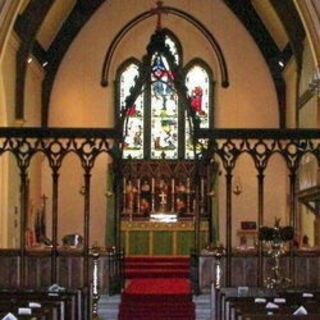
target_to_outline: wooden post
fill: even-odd
[[[231,265],[232,259],[231,261],[232,249],[232,180],[233,176],[232,175],[232,169],[228,168],[227,167],[227,172],[225,176],[226,178],[226,286],[229,287],[231,286]]]
[[[259,168],[257,177],[258,179],[258,223],[257,228],[258,232],[263,225],[264,223],[264,172],[263,174],[264,168]],[[258,265],[257,282],[257,286],[259,287],[263,285],[263,252],[262,241],[258,241]]]
[[[57,276],[58,272],[57,257],[58,253],[57,252],[58,240],[57,242],[58,234],[58,181],[59,177],[58,170],[57,168],[54,168],[52,174],[52,240],[51,261],[51,283],[57,283]]]
[[[21,166],[20,169],[20,258],[19,279],[20,287],[24,288],[27,284],[26,273],[26,240],[27,218],[28,210],[27,205],[27,195],[28,197],[27,186],[28,182],[27,181],[28,176],[27,173],[27,169],[25,166]]]
[[[85,189],[84,198],[84,267],[83,271],[84,275],[84,285],[85,287],[89,287],[89,254],[90,232],[90,186],[91,178],[90,169],[86,167],[84,177],[84,191]]]
[[[296,170],[291,168],[289,176],[290,192],[289,197],[290,195],[290,212],[289,225],[293,227],[294,233],[294,238],[296,234],[296,229],[297,225],[296,220],[296,206],[295,195],[296,181],[297,179]],[[289,278],[291,279],[293,287],[295,284],[295,280],[294,276],[295,272],[294,273],[295,267],[295,261],[293,243],[294,239],[292,240],[290,244],[290,256],[289,263],[290,261],[289,270]]]

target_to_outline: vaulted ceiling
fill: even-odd
[[[23,118],[24,114],[23,108],[24,102],[23,96],[27,61],[31,53],[42,65],[45,71],[45,76],[42,89],[42,106],[48,105],[51,91],[56,73],[63,58],[73,40],[81,29],[103,3],[112,0],[26,0],[15,23],[15,30],[21,40],[17,58],[17,66],[20,70],[16,85],[16,95],[17,103],[16,118]],[[305,33],[294,4],[292,0],[222,0],[244,25],[258,46],[268,65],[276,86],[280,105],[284,87],[282,72],[285,65],[293,54],[298,67],[301,67],[303,43]],[[43,108],[42,121],[45,126],[47,117],[46,112],[47,108]],[[280,108],[280,113],[285,111]]]

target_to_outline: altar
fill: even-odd
[[[122,242],[126,248],[125,252],[127,256],[139,255],[148,256],[161,256],[165,255],[184,256],[190,256],[190,249],[194,247],[194,222],[189,220],[189,221],[178,220],[174,222],[157,221],[151,220],[137,221],[127,221],[123,220],[121,223],[121,230]],[[208,226],[208,221],[201,221],[200,230],[200,236],[203,247],[207,242],[209,229]]]
[[[196,197],[201,205],[198,205],[200,226],[198,226],[200,247],[205,247],[210,241],[210,223],[212,208],[211,203],[213,167],[208,167],[207,171],[201,173],[197,178],[199,182],[199,188],[196,190],[195,175],[195,163],[191,160],[124,160],[122,167],[122,178],[121,189],[119,193],[120,239],[127,256],[137,255],[160,256],[167,255],[188,256],[195,247],[196,212]]]

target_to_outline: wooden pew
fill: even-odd
[[[24,303],[26,306],[28,302],[37,302],[46,307],[51,307],[58,310],[56,315],[57,320],[81,320],[85,319],[84,314],[85,314],[84,305],[83,301],[85,300],[81,291],[82,290],[75,290],[56,293],[49,293],[46,291],[20,290],[19,291],[7,290],[0,290],[0,302],[4,302],[9,304],[16,303]]]

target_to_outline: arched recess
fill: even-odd
[[[2,60],[5,50],[6,44],[8,39],[15,20],[15,18],[18,13],[20,8],[24,1],[25,0],[14,0],[16,1],[8,0],[3,0],[1,5],[0,12],[0,26],[1,24],[0,33],[0,62],[2,62]]]
[[[187,95],[191,100],[191,104],[200,120],[200,127],[209,129],[214,128],[215,124],[214,112],[215,108],[214,88],[215,82],[212,70],[206,62],[200,58],[193,58],[184,68],[184,82],[187,89]],[[185,152],[185,157],[190,158],[193,152],[190,143],[188,148],[188,137],[189,133],[188,126],[188,122],[186,119],[185,124],[185,139],[186,143]],[[188,156],[188,150],[191,150]]]
[[[232,204],[233,208],[232,229],[233,247],[242,247],[243,244],[241,244],[242,236],[240,232],[241,228],[241,223],[247,221],[255,221],[258,226],[258,194],[257,173],[254,162],[250,154],[246,152],[240,154],[236,161],[235,167],[232,173],[233,174],[232,187]],[[246,246],[250,247],[254,246],[254,242],[253,238],[246,236]]]
[[[115,104],[116,108],[115,117],[115,123],[118,123],[121,117],[122,112],[125,107],[125,101],[131,90],[134,86],[135,82],[135,78],[140,74],[141,62],[136,58],[130,57],[121,64],[118,68],[116,72],[115,89]],[[132,111],[136,112],[139,117],[135,119],[137,121],[132,120],[131,114],[128,113],[127,122],[123,130],[128,132],[123,132],[125,139],[124,144],[130,147],[131,143],[131,138],[134,134],[130,135],[128,130],[132,132],[136,132],[139,125],[142,129],[144,126],[144,93],[141,93],[135,102],[134,106],[132,106]],[[143,158],[144,138],[142,133],[140,129],[140,139],[141,141],[140,148],[131,151],[124,148],[124,157],[133,152],[135,158]]]
[[[161,7],[166,13],[174,15],[179,17],[185,20],[191,24],[200,31],[209,42],[214,53],[219,63],[219,68],[221,79],[221,85],[225,88],[229,86],[229,80],[227,66],[226,61],[221,48],[219,44],[208,29],[198,20],[188,13],[179,9],[171,7]],[[101,86],[108,86],[109,80],[109,72],[112,59],[116,49],[124,37],[133,27],[156,14],[155,12],[151,11],[145,11],[128,22],[118,33],[114,38],[111,43],[107,51],[103,65],[101,79]]]
[[[307,36],[311,46],[315,66],[320,70],[320,11],[320,7],[316,3],[317,0],[305,1],[294,0],[295,5],[298,11],[305,29]]]
[[[68,234],[77,233],[83,236],[84,235],[83,228],[84,230],[83,203],[84,203],[83,196],[83,188],[84,184],[83,179],[83,171],[81,167],[81,162],[78,156],[74,152],[70,152],[64,157],[59,173],[59,194],[58,209],[59,207],[58,216],[58,243],[60,244],[63,237]]]
[[[284,157],[280,154],[276,152],[277,153],[272,154],[268,160],[267,166],[265,172],[264,171],[265,177],[264,181],[265,183],[265,206],[264,225],[273,226],[276,218],[281,218],[281,225],[289,225],[289,209],[290,211],[288,200],[287,202],[289,191],[289,181],[288,177],[289,173]]]
[[[8,190],[9,186],[9,154],[0,155],[0,227],[1,225],[0,234],[0,247],[9,247],[9,205],[9,194]],[[10,33],[19,10],[24,0],[17,0],[15,1],[7,0],[2,2],[0,13],[0,66],[3,62],[3,58]],[[5,100],[6,94],[3,82],[3,77],[0,76],[0,126],[4,127],[8,125],[7,113]]]
[[[115,224],[114,201],[114,196],[111,190],[109,194],[109,182],[112,177],[108,175],[113,173],[109,171],[109,163],[113,162],[109,154],[101,153],[96,159],[94,167],[92,168],[91,177],[92,191],[90,197],[91,206],[90,219],[90,246],[97,244],[101,247],[108,245],[107,237],[115,237],[115,235],[109,233],[114,233]]]
[[[298,231],[298,238],[300,245],[306,247],[306,244],[303,238],[308,237],[308,244],[311,246],[317,246],[319,242],[319,220],[318,213],[319,209],[318,192],[318,180],[319,160],[315,154],[308,152],[301,157],[298,170],[298,187],[297,185],[298,209],[297,221]]]

